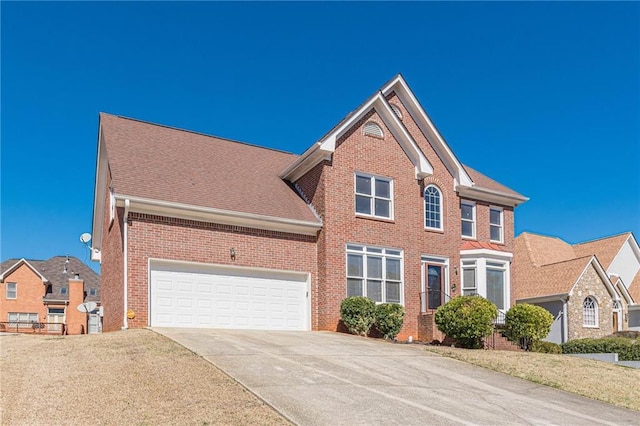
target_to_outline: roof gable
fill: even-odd
[[[21,265],[25,265],[33,271],[43,282],[43,283],[48,281],[47,279],[33,264],[39,261],[32,261],[30,262],[23,258],[22,258],[11,265],[7,265],[7,269],[2,271],[0,275],[0,282],[4,282],[5,278],[11,275],[11,273],[18,269]],[[3,267],[4,267],[7,262],[3,262]]]
[[[623,245],[632,235],[629,231],[621,234],[576,244],[573,247],[577,255],[584,255],[593,254],[597,255],[602,264],[605,269],[608,269],[614,259],[619,252]]]

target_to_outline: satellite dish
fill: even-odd
[[[94,302],[85,302],[77,306],[77,310],[84,313],[88,313],[91,312],[96,309],[98,303]]]
[[[80,241],[85,244],[86,244],[90,241],[92,237],[90,233],[83,233],[80,237]]]

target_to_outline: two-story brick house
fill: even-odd
[[[396,76],[300,156],[107,114],[100,115],[94,215],[94,260],[101,260],[105,330],[142,326],[203,327],[266,329],[338,330],[340,302],[349,295],[365,295],[378,302],[402,303],[407,310],[401,337],[429,340],[440,336],[433,330],[433,310],[454,295],[478,293],[494,301],[503,310],[509,309],[515,207],[527,198],[460,163],[400,75]]]
[[[88,302],[94,302],[97,308],[100,304],[100,276],[76,257],[62,256],[55,256],[46,260],[9,259],[0,264],[0,331],[68,333],[73,334],[96,333],[101,331],[101,321],[99,309],[84,313],[77,310],[78,305]]]

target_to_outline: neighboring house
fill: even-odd
[[[514,278],[512,301],[516,303],[529,303],[542,306],[554,315],[555,319],[550,333],[546,340],[558,343],[579,338],[605,336],[617,331],[640,328],[640,307],[636,301],[640,299],[640,248],[631,232],[579,244],[571,245],[558,238],[524,232],[515,239]]]
[[[399,74],[340,122],[300,156],[266,148],[118,116],[100,114],[94,210],[92,259],[101,262],[105,331],[144,326],[234,328],[274,330],[339,330],[340,303],[346,296],[365,295],[378,302],[400,303],[406,307],[405,323],[399,337],[429,340],[440,337],[433,324],[434,309],[458,294],[479,294],[493,300],[503,311],[509,308],[514,229],[514,207],[528,199],[461,163],[431,121],[404,80]]]
[[[100,278],[92,269],[75,257],[56,256],[46,260],[9,259],[0,264],[0,332],[5,330],[27,332],[65,332],[69,334],[80,334],[101,331],[101,321],[98,309],[88,315],[78,311],[77,306],[85,302],[94,302],[100,306]]]

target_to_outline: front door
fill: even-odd
[[[442,266],[438,265],[431,265],[427,264],[427,280],[428,288],[427,286],[428,298],[428,309],[437,309],[442,303]]]

